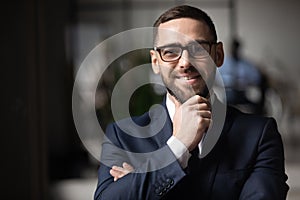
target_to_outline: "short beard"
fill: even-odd
[[[167,89],[168,93],[172,96],[179,102],[182,104],[186,101],[182,99],[177,96],[172,90],[167,87]]]
[[[179,97],[177,97],[179,96],[175,94],[171,89],[167,87],[167,89],[168,93],[172,96],[179,102],[182,104],[186,101],[187,101],[187,99],[183,99]],[[203,90],[203,91],[200,92],[194,95],[198,95],[205,98],[207,98],[209,95],[209,90],[207,86],[206,84]]]

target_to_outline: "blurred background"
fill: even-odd
[[[1,199],[60,200],[81,200],[92,199],[96,187],[98,162],[86,150],[80,140],[75,128],[72,115],[72,89],[76,73],[82,61],[92,49],[102,41],[122,31],[134,28],[151,26],[156,18],[165,10],[178,4],[187,4],[196,6],[206,11],[212,18],[215,23],[220,41],[224,41],[226,60],[220,71],[223,76],[229,103],[247,112],[256,113],[276,118],[285,145],[286,165],[290,188],[288,199],[300,199],[300,102],[300,59],[299,54],[300,36],[300,1],[294,0],[251,0],[199,0],[195,1],[167,0],[36,0],[17,1],[3,1],[1,8],[1,38],[2,62],[1,85],[3,108],[1,146]],[[134,66],[149,62],[149,57],[145,50],[131,52],[119,58],[111,64],[106,73],[100,81],[95,97],[97,114],[103,127],[112,120],[108,105],[113,85],[123,73]],[[145,111],[152,103],[160,101],[162,92],[146,86],[139,89],[134,95],[131,105],[143,104],[140,110],[132,110],[132,114],[139,114]],[[150,96],[142,95],[146,91]]]

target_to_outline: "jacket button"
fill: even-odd
[[[174,184],[174,180],[170,178],[167,178],[166,182],[170,185],[173,185]]]
[[[155,188],[155,193],[159,196],[163,195],[162,194],[162,193],[161,189],[157,188],[156,190]]]
[[[157,194],[161,191],[157,188],[155,190],[156,195]]]
[[[163,188],[162,192],[165,193],[167,190],[167,188]]]

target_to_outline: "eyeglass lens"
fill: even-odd
[[[161,58],[165,61],[173,61],[178,59],[181,57],[183,50],[187,50],[190,56],[195,58],[197,59],[205,57],[209,55],[210,49],[210,45],[205,43],[200,45],[199,43],[195,44],[190,44],[187,46],[186,47],[176,46],[165,47],[159,48],[159,52],[161,56]]]

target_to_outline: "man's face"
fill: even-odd
[[[170,94],[174,96],[180,103],[184,103],[188,99],[196,94],[206,97],[208,95],[208,91],[211,87],[214,81],[216,69],[216,64],[221,67],[223,60],[223,52],[222,43],[214,44],[209,47],[209,45],[203,45],[207,51],[207,56],[203,56],[200,58],[195,58],[191,53],[186,50],[183,50],[180,58],[174,61],[167,62],[162,59],[158,51],[152,50],[150,51],[153,69],[156,74],[160,74],[164,83]],[[213,42],[208,26],[204,23],[200,21],[188,18],[179,18],[161,24],[159,24],[155,47],[178,46],[185,47],[198,41]],[[165,56],[170,52],[167,50]],[[166,31],[167,29],[171,31]],[[211,58],[209,55],[210,52]]]

